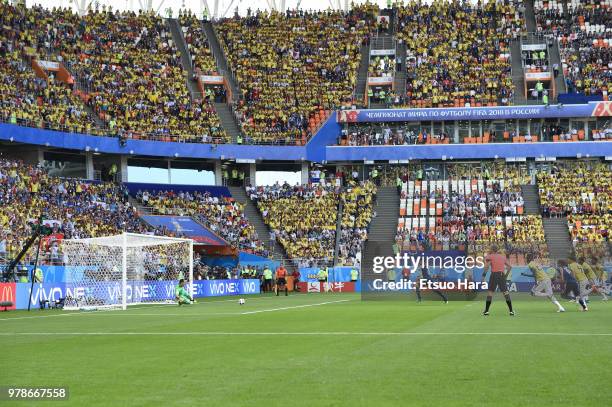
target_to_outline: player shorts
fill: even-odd
[[[593,290],[588,288],[589,282],[588,280],[580,280],[582,281],[578,281],[579,295],[580,297],[584,297],[588,295],[588,294]]]
[[[547,279],[545,280],[540,281],[533,287],[532,291],[535,293],[542,293],[547,296],[552,296],[553,294],[552,284],[551,280]]]
[[[286,285],[286,279],[284,278],[278,278],[276,284],[280,286],[281,285]]]
[[[498,272],[492,272],[490,276],[489,282],[488,285],[488,291],[496,291],[497,288],[499,288],[500,292],[506,292],[507,290],[507,284],[506,279],[504,273]]]

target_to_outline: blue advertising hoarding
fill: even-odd
[[[612,102],[590,102],[585,104],[562,105],[538,105],[516,106],[435,108],[389,109],[342,110],[337,112],[337,122],[342,123],[383,122],[427,121],[482,120],[525,119],[544,118],[580,118],[596,116],[612,116]]]
[[[33,285],[32,296],[32,307],[37,308],[42,300],[53,301],[68,297],[77,298],[92,298],[99,299],[103,303],[121,303],[122,286],[120,281],[113,282],[79,283],[39,283]],[[198,298],[222,296],[260,294],[260,281],[255,279],[234,279],[230,280],[199,280],[193,282],[193,297]],[[168,281],[129,281],[127,285],[127,303],[145,303],[149,301],[159,301],[174,300],[178,280]],[[30,283],[16,283],[16,309],[27,309],[30,296]]]

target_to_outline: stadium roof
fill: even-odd
[[[27,5],[38,4],[50,8],[59,6],[64,7],[70,7],[83,13],[90,7],[109,5],[114,9],[127,10],[152,9],[165,17],[172,11],[172,15],[176,16],[181,9],[189,9],[198,15],[203,15],[204,10],[208,9],[208,15],[219,18],[232,16],[237,9],[240,15],[245,15],[249,8],[254,11],[258,9],[263,10],[283,10],[299,8],[305,10],[322,10],[331,8],[336,9],[348,9],[352,3],[358,4],[367,2],[363,0],[350,1],[346,0],[179,0],[98,0],[94,1],[88,0],[37,0],[33,1],[26,1]],[[369,3],[378,3],[381,8],[386,7],[386,0],[370,0]]]

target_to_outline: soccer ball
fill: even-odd
[[[244,298],[240,298],[239,300],[239,304],[242,305],[246,304],[245,303],[245,299]]]

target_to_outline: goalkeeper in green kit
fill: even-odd
[[[179,306],[183,305],[184,304],[192,304],[197,302],[190,296],[188,292],[184,287],[185,283],[185,279],[180,279],[177,287],[175,292],[177,301]]]

